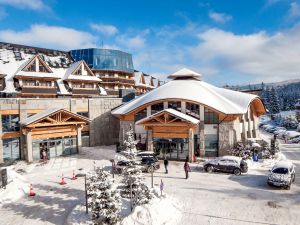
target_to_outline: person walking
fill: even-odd
[[[184,170],[186,175],[186,179],[188,179],[188,173],[191,172],[190,166],[189,166],[188,162],[188,158],[187,158],[184,164]]]
[[[169,163],[167,158],[166,155],[164,159],[165,173],[168,174],[168,163]]]

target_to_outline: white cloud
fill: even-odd
[[[22,31],[6,30],[0,30],[0,38],[2,41],[14,43],[24,44],[43,47],[59,49],[65,50],[69,50],[75,48],[94,47],[96,42],[96,37],[89,33],[77,30],[70,28],[55,26],[50,26],[38,24],[39,25],[33,25],[27,30]]]
[[[199,44],[195,47],[190,48],[189,52],[193,55],[194,58],[202,61],[205,65],[217,68],[221,71],[229,71],[236,74],[249,75],[252,80],[256,79],[265,80],[280,80],[296,78],[300,78],[300,26],[298,25],[291,29],[280,32],[270,35],[264,32],[260,32],[247,35],[238,35],[231,32],[227,32],[219,29],[210,29],[199,34]]]
[[[219,13],[211,11],[209,13],[209,17],[214,21],[218,23],[225,23],[231,20],[233,18],[231,17],[233,16],[222,13]]]
[[[126,48],[130,50],[141,49],[145,47],[146,45],[146,37],[150,32],[149,28],[141,31],[129,29],[126,33],[116,37],[116,40],[117,44],[124,48]],[[131,35],[135,33],[138,33],[134,35]]]
[[[90,27],[94,30],[98,32],[102,33],[109,36],[116,35],[114,34],[118,33],[118,31],[117,27],[116,27],[112,25],[107,24],[103,24],[99,23],[101,24],[92,23],[91,25],[90,23]]]
[[[290,3],[290,8],[288,12],[288,19],[292,19],[299,18],[300,16],[300,4],[295,2],[291,2],[293,3]]]
[[[26,9],[37,10],[37,11],[46,9],[50,9],[49,8],[42,0],[0,0],[0,4],[3,5],[9,5],[17,8]]]

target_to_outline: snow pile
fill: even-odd
[[[71,225],[85,225],[91,222],[91,216],[90,214],[86,214],[86,210],[85,206],[80,204],[81,205],[78,205],[72,210],[67,219],[67,220],[66,224]]]
[[[28,193],[29,193],[29,185],[23,176],[15,172],[12,167],[7,167],[8,184],[6,187],[6,189],[0,189],[0,205],[13,202],[21,198]]]
[[[139,224],[156,225],[172,225],[177,224],[180,220],[182,215],[177,204],[176,205],[175,201],[169,198],[163,198],[161,199],[156,199],[154,200],[149,204],[144,205],[135,207],[133,213],[126,217],[121,223],[121,225],[135,225]]]

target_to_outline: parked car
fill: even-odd
[[[142,151],[137,153],[137,157],[142,157],[140,158],[147,157],[154,157],[157,155],[152,151]]]
[[[239,157],[231,156],[222,156],[224,157],[219,157],[212,160],[210,160],[204,163],[204,170],[207,172],[211,172],[215,171],[226,172],[234,173],[236,175],[241,175],[241,173],[246,173],[248,170],[248,166],[246,162]]]
[[[143,157],[139,159],[134,161],[135,166],[136,165],[140,165],[142,168],[142,172],[151,172],[152,170],[152,166],[153,164],[153,169],[156,170],[160,168],[160,164],[157,158],[156,157],[148,156],[147,157]],[[121,160],[117,162],[116,166],[116,170],[118,173],[122,173],[125,167],[126,167],[130,165],[130,161],[128,160]]]
[[[276,127],[274,132],[273,133],[277,135],[281,133],[283,133],[287,131],[288,130],[284,127]]]
[[[270,171],[267,182],[270,185],[281,187],[283,187],[290,190],[292,182],[296,181],[295,180],[295,169],[293,164],[289,161],[280,161],[276,163]]]

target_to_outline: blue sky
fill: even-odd
[[[203,79],[216,85],[233,84],[245,84],[264,81],[266,82],[300,78],[300,1],[280,0],[221,0],[209,1],[157,0],[99,1],[27,0],[0,0],[0,41],[10,42],[64,50],[89,47],[102,47],[119,49],[132,53],[135,68],[162,78],[171,73],[183,67],[187,67],[203,74]]]

